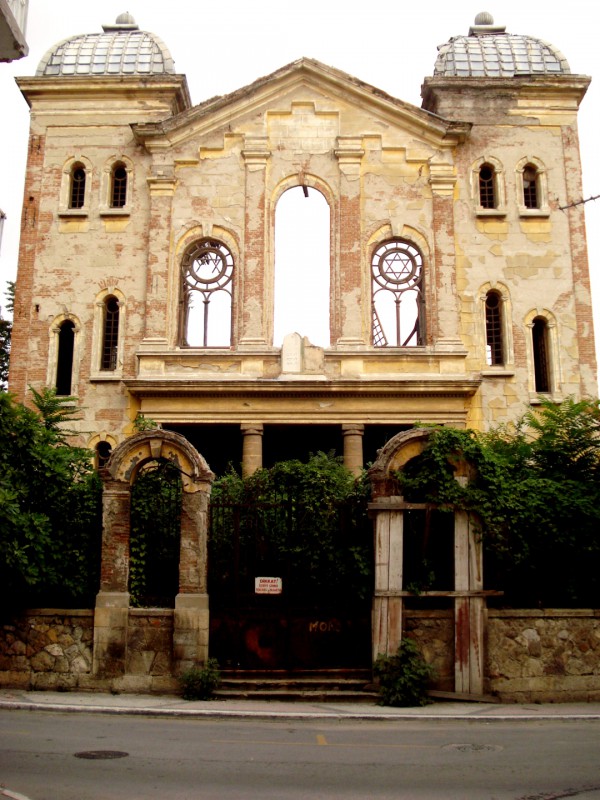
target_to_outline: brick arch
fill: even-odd
[[[169,460],[180,470],[184,492],[196,492],[205,489],[205,484],[211,484],[215,477],[202,455],[181,435],[170,431],[157,430],[138,433],[129,437],[114,450],[106,469],[112,480],[132,485],[141,467],[148,462],[162,458]]]
[[[94,675],[115,678],[125,674],[128,647],[130,530],[131,488],[141,467],[148,462],[163,458],[175,464],[180,471],[183,483],[179,566],[179,590],[175,600],[172,652],[177,672],[208,657],[207,541],[209,497],[214,476],[205,460],[185,438],[173,432],[157,430],[137,434],[128,438],[115,449],[106,467],[100,471],[103,484],[103,521],[100,590],[97,597],[94,627]]]

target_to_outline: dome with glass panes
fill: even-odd
[[[114,24],[102,26],[103,32],[78,35],[64,40],[49,49],[38,65],[36,76],[75,77],[120,76],[143,76],[175,73],[174,62],[168,49],[159,37],[154,34],[140,30],[131,14],[127,12],[118,16]]]
[[[482,12],[476,16],[474,24],[469,31],[469,35],[453,37],[446,43],[438,47],[438,55],[434,69],[434,75],[442,77],[480,77],[485,78],[527,76],[550,76],[570,73],[569,65],[564,55],[553,45],[543,40],[528,36],[508,34],[505,27],[496,25],[490,13]]]

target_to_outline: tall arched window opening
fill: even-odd
[[[534,365],[535,391],[539,393],[547,393],[551,391],[549,349],[548,325],[546,320],[542,317],[537,317],[533,320],[532,331],[533,355]]]
[[[221,241],[210,239],[204,239],[190,247],[182,260],[182,281],[181,342],[183,346],[198,347],[221,347],[230,345],[232,334],[232,300],[234,269],[233,255]]]
[[[480,206],[485,209],[493,209],[497,208],[496,177],[494,167],[488,163],[484,163],[479,170],[479,192]]]
[[[275,278],[274,301],[274,344],[280,347],[285,336],[296,332],[310,340],[312,344],[328,348],[330,343],[330,209],[325,197],[317,190],[306,187],[295,187],[284,192],[277,203],[275,215]]]
[[[372,303],[373,345],[403,347],[424,345],[425,337],[423,284],[423,262],[422,255],[416,247],[408,242],[400,239],[392,239],[375,248],[371,262],[372,284]]]
[[[522,173],[523,187],[523,203],[526,209],[536,209],[540,208],[539,174],[537,168],[531,164],[527,164]]]
[[[486,338],[486,360],[488,365],[503,365],[505,360],[503,336],[502,303],[502,299],[499,293],[493,290],[486,293],[485,306]]]
[[[74,209],[80,209],[84,207],[85,201],[86,177],[86,173],[85,169],[81,163],[75,163],[71,170],[69,193],[69,208]]]
[[[116,163],[113,167],[111,173],[110,198],[110,208],[122,208],[126,205],[127,199],[127,171],[125,167],[122,163]]]
[[[117,368],[118,346],[119,322],[119,303],[116,297],[110,296],[104,300],[103,317],[103,333],[101,357],[101,362],[100,366],[101,370],[112,371]]]
[[[58,352],[56,378],[56,391],[57,395],[68,396],[72,394],[72,377],[74,348],[75,330],[75,326],[73,322],[69,320],[65,320],[60,326],[58,334]]]

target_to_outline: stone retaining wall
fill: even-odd
[[[173,610],[165,609],[131,609],[129,613],[127,644],[127,675],[110,681],[100,681],[92,676],[93,610],[30,610],[0,629],[0,687],[46,690],[96,690],[173,692],[178,687],[172,673]],[[486,692],[505,702],[541,702],[600,701],[600,610],[492,610],[488,611],[486,658]],[[448,691],[453,689],[454,641],[453,611],[448,610],[426,611],[406,610],[404,631],[418,642],[425,658],[437,668],[436,688]]]

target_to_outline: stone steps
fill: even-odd
[[[224,699],[277,700],[316,702],[328,701],[333,702],[367,702],[372,703],[377,700],[377,691],[371,682],[371,673],[367,670],[303,672],[283,672],[233,671],[223,670],[221,676],[221,684],[215,695]]]

